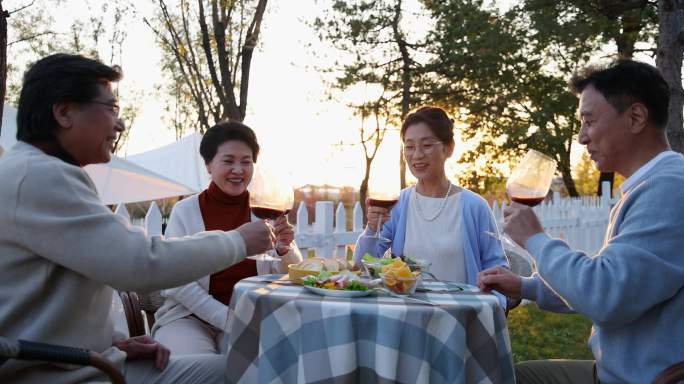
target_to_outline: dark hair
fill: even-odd
[[[424,106],[407,115],[401,127],[400,136],[403,141],[406,130],[410,126],[422,122],[426,124],[437,138],[442,142],[446,144],[454,144],[453,122],[444,110],[438,107],[428,106]]]
[[[54,117],[52,108],[57,103],[73,102],[78,103],[85,103],[92,100],[98,96],[100,92],[98,85],[104,81],[113,82],[119,81],[122,77],[120,71],[95,60],[78,55],[64,54],[53,54],[39,60],[32,65],[24,75],[18,106],[17,117],[17,140],[28,142],[43,141],[54,141],[54,134],[59,125]]]
[[[252,151],[253,162],[256,162],[259,151],[259,145],[255,134],[253,130],[247,126],[237,121],[224,121],[218,123],[207,130],[203,136],[200,145],[200,153],[207,165],[215,156],[219,146],[228,141],[234,140],[244,142]]]
[[[646,63],[630,60],[617,60],[604,67],[593,66],[586,68],[580,73],[573,76],[570,81],[571,90],[576,94],[580,94],[587,86],[591,85],[620,113],[624,112],[628,107],[637,102],[645,105],[649,112],[649,118],[659,129],[664,129],[668,122],[669,92],[669,86],[658,69]]]

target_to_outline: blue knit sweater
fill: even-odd
[[[597,255],[592,256],[569,248],[563,241],[552,239],[545,234],[538,234],[528,239],[525,246],[536,259],[539,274],[523,280],[523,297],[537,302],[541,308],[562,312],[574,311],[586,315],[594,322],[589,345],[596,359],[599,379],[607,383],[650,383],[659,372],[671,365],[684,359],[684,156],[678,155],[663,159],[631,189],[625,193],[611,212],[606,242]]]
[[[477,283],[477,275],[479,271],[499,265],[508,266],[500,241],[484,233],[488,231],[497,233],[496,222],[486,201],[476,193],[464,189],[460,192],[459,209],[462,223],[461,227],[464,250],[466,283],[474,285]],[[411,190],[415,187],[410,187],[401,191],[399,201],[390,212],[390,220],[384,223],[381,233],[382,236],[391,240],[392,253],[402,256],[406,237],[407,209]],[[358,263],[366,252],[380,258],[389,246],[374,239],[361,236],[357,241],[354,254],[354,260]],[[505,308],[506,302],[505,297],[496,293],[502,306]]]

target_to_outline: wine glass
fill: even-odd
[[[255,167],[254,174],[251,182],[248,188],[250,197],[250,207],[253,215],[260,219],[272,222],[290,211],[294,203],[294,193],[292,184],[284,177],[278,173],[270,171],[260,167]],[[254,260],[267,261],[281,260],[277,256],[274,248],[267,253],[250,256],[246,258]],[[276,242],[276,249],[278,245]]]
[[[518,165],[513,171],[507,182],[507,194],[512,201],[532,207],[536,206],[544,200],[548,193],[556,170],[556,162],[550,157],[542,153],[535,150],[529,150]]]
[[[540,152],[531,149],[525,155],[521,161],[512,172],[507,182],[507,194],[512,201],[532,207],[536,206],[544,200],[548,193],[556,170],[556,162],[550,157]],[[510,259],[517,256],[522,257],[524,262],[529,263],[531,269],[534,270],[534,260],[525,249],[518,245],[506,234],[501,235],[491,232],[486,233],[502,241],[504,248],[509,249],[506,253],[510,263]],[[515,260],[517,264],[521,260]]]
[[[369,205],[372,206],[384,208],[389,210],[398,202],[400,190],[391,181],[377,175],[378,176],[370,179],[367,196]],[[381,242],[385,243],[389,243],[391,240],[380,235],[383,222],[380,218],[376,229],[371,235],[365,235],[362,237],[376,239]],[[368,229],[371,223],[367,223],[367,227]],[[367,230],[365,233],[371,232]]]

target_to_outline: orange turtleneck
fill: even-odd
[[[239,195],[233,196],[227,194],[211,181],[210,187],[198,195],[201,214],[206,230],[221,230],[225,231],[232,230],[250,221],[249,193],[246,191]],[[224,304],[228,305],[231,297],[234,285],[241,279],[257,275],[256,260],[245,259],[241,262],[210,276],[210,282],[209,293],[216,299]]]

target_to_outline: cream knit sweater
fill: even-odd
[[[165,240],[160,237],[149,237],[142,229],[130,226],[101,203],[93,183],[82,169],[45,154],[29,144],[19,142],[0,159],[0,335],[13,339],[22,339],[84,348],[100,352],[122,369],[126,354],[111,345],[116,337],[110,315],[113,289],[149,291],[182,285],[241,261],[245,256],[245,243],[237,232],[210,231],[181,239]],[[70,366],[59,366],[42,362],[9,360],[0,366],[0,382],[23,383],[72,383],[102,378],[95,369]]]

